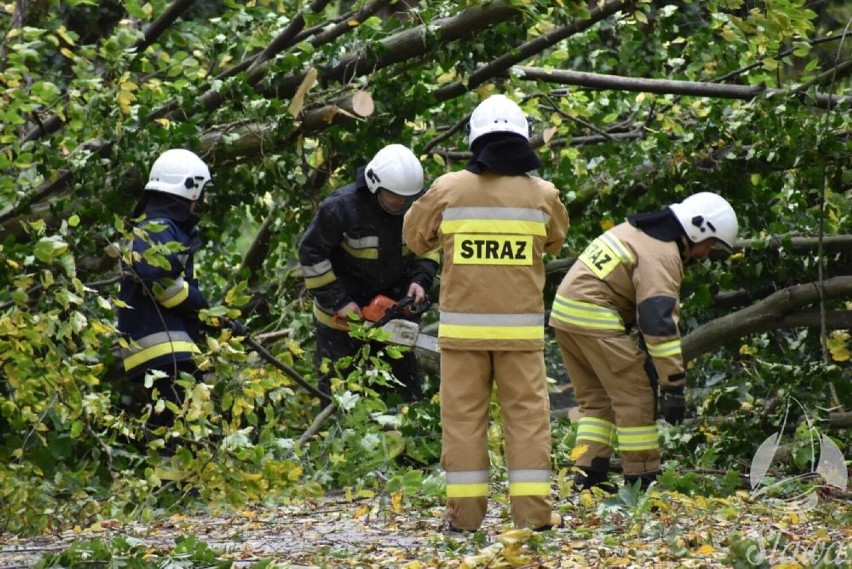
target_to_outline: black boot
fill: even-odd
[[[593,458],[591,465],[587,467],[579,467],[581,471],[574,474],[574,487],[576,491],[580,491],[589,489],[593,487],[598,487],[609,493],[613,493],[617,491],[615,485],[608,481],[609,458]]]
[[[640,483],[640,489],[643,491],[647,491],[651,484],[656,481],[659,471],[654,471],[636,475],[624,475],[625,485],[634,485],[638,479]]]

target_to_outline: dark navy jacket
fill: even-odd
[[[197,311],[209,305],[200,290],[194,272],[194,253],[201,246],[196,216],[160,201],[146,209],[147,217],[137,227],[146,232],[147,238],[135,237],[132,243],[134,261],[132,266],[122,265],[124,276],[121,282],[119,299],[131,308],[118,308],[118,328],[128,342],[129,348],[121,350],[125,369],[130,377],[138,377],[151,368],[167,369],[176,362],[189,361],[198,350],[197,343],[200,325]],[[146,260],[144,256],[154,254],[159,247],[163,251]],[[162,267],[154,257],[164,260]],[[161,246],[168,244],[169,252]]]
[[[398,300],[406,294],[410,283],[417,282],[427,291],[431,288],[438,266],[439,254],[437,250],[418,257],[413,254],[404,243],[402,237],[403,215],[391,215],[380,206],[377,196],[368,190],[362,167],[358,172],[355,182],[336,191],[323,201],[316,215],[305,232],[299,247],[300,262],[306,286],[315,297],[315,314],[322,324],[330,324],[329,317],[352,300],[363,307],[379,293]]]

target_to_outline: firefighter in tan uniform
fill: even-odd
[[[606,479],[614,443],[618,443],[625,481],[647,488],[656,478],[661,464],[656,420],[657,378],[659,383],[660,405],[664,418],[671,423],[682,422],[685,410],[684,397],[685,376],[679,329],[679,293],[685,263],[707,257],[715,244],[732,249],[739,227],[734,210],[725,199],[711,192],[700,192],[662,210],[635,215],[596,238],[579,257],[559,286],[549,318],[581,410],[576,442],[585,450],[575,463],[580,469],[575,478],[575,486],[582,490],[593,486],[612,487]],[[636,324],[644,350],[627,333]],[[643,367],[648,357],[653,365],[652,371]]]
[[[527,119],[518,105],[502,95],[494,95],[479,104],[469,120],[469,141],[473,155],[465,170],[441,176],[406,215],[402,231],[410,250],[420,255],[440,245],[443,255],[440,295],[440,310],[442,462],[447,478],[447,519],[452,530],[475,531],[481,526],[487,507],[489,468],[487,437],[489,404],[495,383],[502,407],[512,516],[515,526],[544,530],[562,522],[550,505],[551,434],[543,352],[545,319],[542,293],[545,277],[542,254],[560,252],[568,225],[568,215],[553,184],[526,173],[542,165],[530,146]]]

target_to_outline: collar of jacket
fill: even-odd
[[[533,150],[528,141],[521,136],[515,134],[499,132],[485,135],[476,140],[471,148],[473,155],[465,169],[477,174],[489,171],[503,175],[523,175],[530,171],[540,169],[543,165]]]
[[[144,212],[147,219],[160,218],[167,218],[172,220],[181,226],[185,231],[189,232],[198,224],[200,217],[192,212],[190,202],[179,197],[159,192],[152,192],[145,205]]]
[[[672,211],[667,207],[661,210],[635,214],[628,217],[628,222],[633,226],[641,230],[653,238],[666,242],[676,242],[683,262],[688,262],[690,244],[680,224]]]

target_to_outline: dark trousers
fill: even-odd
[[[402,358],[396,359],[385,356],[383,358],[390,366],[393,374],[403,385],[392,385],[385,389],[376,389],[384,395],[398,394],[404,402],[411,402],[422,399],[423,394],[416,359],[413,350],[409,350],[403,354]],[[354,355],[364,346],[364,342],[350,337],[347,332],[336,330],[315,321],[316,337],[317,344],[315,359],[318,367],[324,358],[328,358],[333,365],[341,358]],[[330,394],[330,373],[320,377],[319,388],[323,393]],[[387,345],[380,342],[369,342],[371,355],[385,349]],[[338,370],[345,374],[352,368]]]

